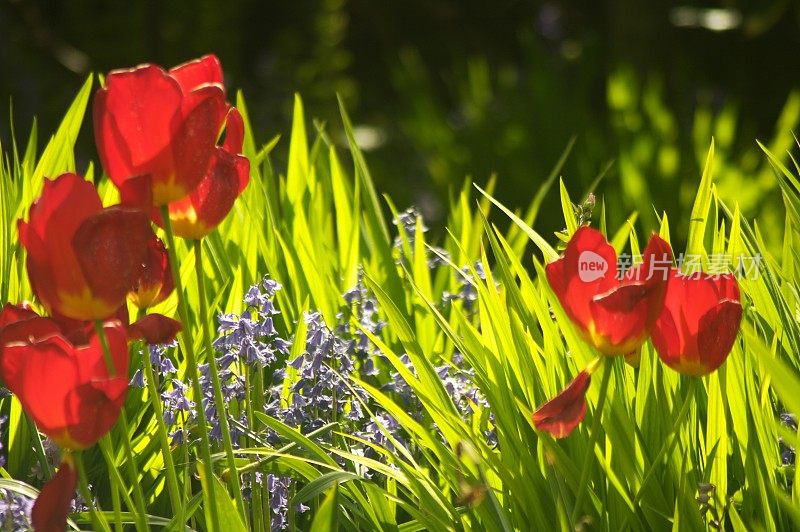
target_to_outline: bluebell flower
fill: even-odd
[[[194,409],[195,405],[194,401],[189,400],[186,394],[188,386],[181,381],[176,379],[171,379],[172,389],[161,394],[164,405],[163,417],[166,425],[176,425],[178,421],[178,415],[182,413],[187,414],[191,417],[194,413]]]
[[[275,296],[276,292],[282,289],[282,285],[278,282],[267,277],[265,277],[262,282],[262,285],[268,298],[271,299]]]
[[[80,491],[76,491],[74,497],[71,501],[69,507],[69,513],[87,512],[90,511],[90,508]],[[88,484],[87,487],[89,492],[92,497],[92,507],[98,508],[97,497],[93,493],[93,488],[92,484]]]
[[[32,526],[31,521],[31,513],[34,500],[26,496],[4,489],[0,489],[0,530],[30,530]]]
[[[178,428],[169,434],[170,440],[172,445],[181,445],[185,444],[187,440],[185,430],[182,428]]]
[[[364,426],[364,430],[356,433],[357,436],[392,452],[396,449],[388,435],[400,442],[402,442],[400,435],[400,426],[392,416],[384,412],[377,412],[375,417],[370,419]],[[370,457],[375,454],[374,450],[370,448],[366,448],[364,452],[366,456]]]
[[[259,328],[259,333],[263,336],[274,336],[278,334],[273,322],[273,318],[270,316],[266,316],[262,321]]]
[[[443,292],[442,299],[442,303],[450,303],[454,301],[461,301],[465,311],[470,312],[474,311],[475,306],[478,296],[477,289],[475,285],[479,280],[485,281],[486,277],[484,267],[482,262],[479,260],[473,264],[473,268],[477,277],[473,276],[472,271],[468,266],[462,267],[458,272],[458,280],[460,287],[458,293]]]
[[[782,439],[779,439],[779,443],[781,447],[781,457],[782,465],[789,467],[795,465],[796,456],[796,452],[794,447],[785,443]],[[791,431],[796,432],[798,426],[796,417],[793,413],[785,412],[780,415],[781,423]]]
[[[261,307],[265,301],[267,301],[269,296],[263,295],[258,285],[254,285],[249,288],[243,299],[244,303],[252,307]]]
[[[218,322],[218,333],[224,333],[232,331],[237,328],[238,321],[238,317],[234,314],[224,314],[222,313],[217,316]]]
[[[51,471],[61,462],[61,448],[52,440],[45,436],[41,441],[45,456],[45,459]],[[33,478],[42,481],[49,480],[49,475],[42,468],[40,460],[35,460],[32,465],[30,473]]]
[[[397,215],[391,222],[398,228],[398,232],[402,231],[405,235],[409,245],[413,246],[415,239],[417,222],[419,219],[422,232],[426,232],[429,230],[422,220],[422,216],[416,207],[412,206]],[[402,247],[402,238],[399,236],[395,238],[394,245],[397,249]]]
[[[231,365],[232,365],[236,362],[237,358],[235,354],[229,352],[224,354],[217,359],[218,368],[221,370],[225,370],[229,369]]]
[[[403,241],[400,235],[405,234],[407,240],[412,249],[415,243],[417,222],[419,220],[422,233],[427,233],[429,230],[417,208],[413,206],[398,214],[393,220],[393,224],[398,227],[398,235],[393,242],[393,247],[401,254],[398,263],[406,262],[406,258],[403,254]],[[439,266],[448,263],[442,257],[449,260],[449,255],[447,251],[441,248],[435,247],[436,253],[429,253],[427,249],[428,258],[427,263],[429,268],[433,269]]]
[[[144,388],[146,385],[146,379],[143,372],[141,368],[136,370],[129,383],[129,386],[137,388]]]
[[[155,345],[149,346],[149,359],[155,370],[161,377],[168,378],[169,376],[177,371],[172,361],[167,354],[167,350],[178,346],[176,341],[171,343],[162,345]]]
[[[790,447],[786,449],[781,453],[781,461],[784,466],[790,466],[794,465],[796,456],[793,448]]]
[[[798,426],[796,417],[793,413],[785,412],[780,415],[781,422],[791,430],[796,431]]]
[[[286,340],[282,338],[274,338],[271,342],[275,350],[283,354],[288,354],[291,348],[291,343]]]
[[[159,366],[159,370],[160,374],[166,377],[177,372],[177,370],[169,357],[165,356],[164,355]]]
[[[287,529],[288,523],[287,517],[288,509],[290,478],[278,476],[268,473],[266,483],[269,496],[269,506],[272,514],[271,521],[271,530],[274,532]]]

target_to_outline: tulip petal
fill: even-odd
[[[99,382],[89,382],[81,384],[70,391],[66,398],[69,439],[83,448],[88,448],[109,432],[116,422],[123,406],[128,386],[128,377],[111,379]]]
[[[583,370],[576,377],[563,391],[535,411],[532,416],[533,423],[538,430],[550,433],[556,438],[563,438],[569,435],[580,423],[584,419],[587,408],[585,400],[585,395],[590,383],[591,378],[588,370]]]
[[[38,316],[34,315],[14,322],[8,323],[0,329],[0,354],[5,344],[23,344],[29,341],[30,337],[37,338],[42,338],[60,334],[60,329],[57,323],[50,319]]]
[[[242,117],[238,110],[234,106],[229,111],[226,123],[226,134],[223,148],[228,152],[232,154],[238,154],[242,153],[244,138],[244,125]]]
[[[670,276],[672,271],[673,253],[670,245],[658,235],[653,233],[643,253],[643,269],[646,269],[647,275],[645,282],[650,288],[648,295],[648,307],[646,325],[647,331],[651,331],[663,307]]]
[[[189,239],[200,239],[214,229],[229,213],[243,186],[242,181],[246,185],[249,174],[249,160],[243,156],[230,154],[222,148],[217,148],[215,160],[209,173],[190,195],[177,202],[171,203],[169,207],[173,230],[176,235]]]
[[[142,271],[139,277],[133,284],[133,288],[129,295],[129,299],[139,308],[146,308],[158,304],[168,297],[174,287],[174,283],[170,267],[168,253],[162,241],[154,236],[148,244],[147,257],[143,265]]]
[[[109,372],[106,359],[100,339],[94,331],[90,336],[88,344],[80,346],[74,350],[78,362],[79,375],[81,382],[99,381],[111,377],[127,377],[130,360],[128,345],[129,338],[126,326],[116,320],[110,320],[103,323],[103,329],[114,366],[114,373]]]
[[[609,343],[612,354],[621,354],[633,351],[646,340],[646,324],[649,295],[650,291],[649,287],[643,284],[628,284],[619,286],[604,294],[596,296],[592,299],[590,307],[593,320],[598,331],[602,331],[604,341]]]
[[[740,326],[742,315],[742,307],[739,301],[729,300],[722,300],[700,319],[697,342],[699,352],[704,359],[709,373],[715,370],[725,361],[733,346]]]
[[[118,186],[120,193],[120,203],[122,206],[134,208],[149,212],[154,206],[152,186],[152,176],[148,174],[130,177]]]
[[[96,94],[93,108],[95,137],[103,167],[116,185],[121,186],[124,181],[133,176],[149,174],[157,181],[170,179],[174,166],[170,146],[175,130],[175,119],[180,120],[183,96],[179,83],[161,68],[154,65],[144,65],[134,69],[113,71],[106,77],[106,86]]]
[[[40,317],[31,308],[29,302],[23,302],[19,305],[15,305],[10,303],[5,304],[0,311],[0,332],[5,327],[13,323],[14,323],[36,317]]]
[[[652,342],[662,361],[671,368],[686,375],[697,376],[705,375],[715,370],[724,362],[731,350],[740,325],[742,314],[738,284],[733,274],[717,275],[700,274],[682,275],[678,270],[674,270],[669,280],[663,308],[652,332]]]
[[[121,377],[110,379],[101,343],[96,335],[92,335],[88,345],[76,348],[59,333],[54,322],[44,318],[32,318],[9,326],[2,331],[3,345],[0,372],[7,386],[19,399],[23,407],[40,429],[61,446],[71,449],[85,449],[92,445],[112,427],[123,405],[128,382],[127,376],[129,359],[127,334],[120,321],[110,321],[103,324],[115,369]]]
[[[53,311],[51,318],[58,326],[63,336],[74,346],[88,345],[90,342],[90,338],[95,331],[94,320],[79,320],[66,317]],[[129,319],[127,305],[123,303],[116,312],[107,318],[109,320],[117,320],[123,323],[128,323]]]
[[[186,196],[197,186],[209,170],[215,150],[215,146],[228,110],[222,85],[205,85],[194,90],[183,99],[180,116],[180,122],[174,124],[175,130],[171,142],[175,165],[175,178],[162,183],[154,180],[153,196],[156,205],[163,205]]]
[[[0,371],[7,386],[19,399],[26,412],[34,419],[41,430],[60,443],[66,436],[66,428],[69,424],[67,416],[65,399],[78,380],[78,368],[69,343],[60,335],[53,335],[33,343],[24,342],[6,343],[3,348]],[[28,322],[39,322],[35,319]]]
[[[223,84],[223,75],[221,65],[219,60],[214,54],[209,54],[198,59],[187,62],[172,68],[169,72],[172,77],[178,82],[184,94],[188,94],[193,90],[203,84]]]
[[[77,484],[77,474],[69,459],[64,459],[61,464],[58,471],[52,479],[43,487],[32,508],[31,517],[33,527],[36,532],[62,532],[66,529],[67,519],[70,508],[70,503],[74,497]]]
[[[107,301],[117,307],[134,285],[135,281],[140,277],[147,255],[149,242],[155,238],[148,218],[143,211],[118,207],[112,207],[104,210],[86,219],[77,230],[72,240],[73,246],[85,278],[93,294]]]
[[[581,227],[574,234],[568,244],[563,257],[547,265],[546,272],[549,283],[567,314],[579,327],[585,333],[590,329],[593,320],[590,308],[592,298],[609,290],[618,285],[616,274],[617,259],[615,250],[600,232],[590,227]]]
[[[89,217],[102,211],[102,204],[94,186],[77,175],[67,173],[54,180],[46,180],[41,197],[31,206],[28,223],[19,222],[20,240],[28,251],[27,264],[29,278],[34,291],[47,309],[76,318],[103,318],[113,311],[119,303],[109,308],[102,302],[93,299],[72,245],[72,237],[80,225]]]
[[[176,336],[183,328],[181,322],[154,312],[143,317],[133,324],[129,326],[128,331],[131,339],[143,339],[147,343],[152,345],[169,343],[174,340]]]

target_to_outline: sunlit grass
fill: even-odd
[[[249,412],[250,432],[237,453],[237,468],[248,473],[272,473],[294,478],[288,527],[301,529],[450,530],[569,530],[583,525],[599,529],[682,530],[711,528],[785,530],[800,526],[800,475],[793,465],[783,465],[779,440],[796,448],[800,438],[779,422],[782,412],[800,413],[800,306],[800,203],[798,169],[764,147],[762,165],[779,187],[784,227],[771,223],[766,236],[757,220],[744,219],[736,202],[722,202],[715,186],[715,145],[706,151],[703,176],[686,177],[696,190],[689,224],[671,228],[665,212],[653,215],[662,236],[688,234],[686,253],[706,256],[712,253],[764,257],[758,276],[741,279],[745,319],[727,364],[696,386],[660,364],[650,344],[645,344],[638,370],[615,359],[605,409],[597,413],[597,387],[590,388],[587,421],[569,438],[557,441],[533,430],[530,412],[558,391],[595,356],[579,337],[546,282],[542,270],[585,216],[609,236],[617,250],[636,254],[648,235],[636,231],[636,214],[620,227],[606,227],[606,199],[598,195],[592,213],[574,207],[586,198],[571,197],[569,175],[554,189],[564,158],[517,214],[493,199],[496,182],[454,191],[442,241],[428,241],[421,219],[412,217],[409,231],[391,224],[399,214],[391,201],[376,190],[344,108],[342,114],[348,145],[336,146],[322,130],[309,135],[300,97],[296,99],[286,172],[275,168],[269,156],[278,139],[262,144],[246,128],[245,153],[251,160],[251,183],[226,220],[203,244],[203,263],[213,313],[242,313],[246,290],[266,275],[284,285],[275,295],[275,325],[282,337],[295,339],[290,354],[257,374],[247,373],[248,399],[235,407]],[[322,411],[323,427],[305,434],[262,412],[264,388],[277,368],[288,369],[281,395],[288,401],[298,378],[286,364],[306,351],[306,312],[318,311],[329,328],[344,324],[366,335],[380,353],[381,375],[372,380],[352,375],[346,385],[362,391],[366,416],[389,415],[401,426],[380,446],[343,430],[345,423]],[[89,78],[41,155],[35,152],[38,134],[35,126],[25,147],[4,147],[0,181],[0,296],[11,303],[32,298],[16,233],[16,220],[39,194],[44,179],[72,170],[97,179],[107,205],[114,201],[114,188],[93,168],[75,168],[73,148],[91,92]],[[145,390],[132,390],[125,406],[151,524],[178,527],[170,507],[153,412]],[[33,464],[48,464],[41,441],[14,397],[4,397],[0,409],[8,418],[3,488],[32,496],[41,482],[30,474]],[[173,461],[187,495],[186,518],[192,528],[205,529],[201,493],[210,481],[225,489],[219,478],[208,479],[194,460],[196,443],[172,446]],[[268,491],[247,500],[247,516],[238,516],[232,493],[216,502],[227,529],[270,527]],[[438,371],[462,355],[483,400],[468,405],[473,414],[465,417]],[[377,302],[384,328],[376,334],[342,311],[348,306],[342,296],[360,281]],[[191,322],[214,318],[200,315],[194,250],[178,241],[176,251]],[[89,475],[101,508],[110,508],[109,477],[97,448],[88,453]],[[562,206],[565,231],[557,235],[539,234],[534,227],[541,203],[559,201]],[[396,372],[417,399],[414,412],[386,387],[391,372]],[[587,455],[593,456],[583,504],[575,509],[581,465]],[[230,473],[221,446],[213,457],[216,474],[224,480]],[[597,447],[588,450],[589,429],[595,416],[602,416]],[[196,327],[190,327],[200,360],[209,357]],[[153,310],[176,316],[175,295]],[[687,419],[677,419],[678,409],[691,392]],[[637,211],[651,213],[650,196],[645,191]],[[185,379],[186,361],[177,353],[178,376]],[[248,124],[245,100],[239,94],[236,104]],[[764,241],[782,242],[779,253],[771,253]],[[665,441],[674,441],[662,459],[654,462]],[[85,527],[89,517],[76,513],[72,521]],[[467,288],[471,298],[447,298]],[[116,454],[116,466],[124,471],[124,454]],[[623,191],[633,178],[623,171]],[[310,506],[309,512],[294,511],[300,503]]]

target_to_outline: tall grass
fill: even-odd
[[[243,515],[224,482],[232,474],[221,446],[215,447],[213,479],[194,461],[196,442],[172,445],[172,460],[186,499],[184,519],[190,528],[207,529],[203,509],[210,483],[217,485],[217,510],[225,530],[274,527],[270,488],[255,483],[255,472],[292,478],[287,525],[289,529],[462,530],[678,529],[789,530],[800,525],[800,472],[782,458],[782,450],[800,445],[798,433],[781,424],[780,413],[800,413],[800,197],[800,169],[791,159],[762,147],[764,163],[779,186],[784,228],[768,238],[783,242],[779,255],[770,254],[757,220],[744,219],[737,204],[721,201],[715,186],[715,148],[711,142],[687,227],[671,228],[666,212],[656,214],[663,238],[675,232],[688,235],[687,253],[763,256],[758,275],[741,278],[744,321],[727,364],[695,385],[660,364],[650,344],[645,344],[638,369],[614,360],[605,407],[597,411],[597,386],[589,389],[587,420],[571,437],[558,441],[533,429],[530,412],[560,390],[595,355],[576,333],[546,281],[542,269],[579,225],[591,218],[620,252],[638,253],[640,245],[634,216],[620,227],[607,227],[604,197],[598,195],[593,211],[570,193],[569,179],[554,186],[570,147],[521,212],[509,210],[493,198],[494,180],[482,188],[468,183],[451,195],[445,238],[430,242],[419,217],[401,214],[388,197],[380,197],[342,106],[346,147],[336,145],[320,126],[310,133],[300,97],[296,97],[287,169],[275,169],[270,156],[278,136],[263,144],[246,131],[245,152],[251,161],[251,182],[225,222],[202,245],[202,262],[213,316],[201,315],[194,249],[178,241],[176,250],[190,321],[213,320],[218,313],[240,314],[248,309],[242,296],[266,275],[284,285],[275,295],[277,333],[294,340],[290,354],[259,370],[235,366],[247,385],[246,398],[228,406],[248,419],[235,462],[252,486]],[[342,373],[369,420],[389,415],[398,426],[375,425],[384,438],[369,441],[333,412],[317,412],[322,425],[305,432],[266,413],[264,399],[276,369],[286,370],[280,397],[290,404],[300,378],[289,363],[308,351],[308,312],[318,312],[327,328],[347,327],[351,336],[366,335],[381,372],[373,378],[326,361],[331,372]],[[89,78],[41,154],[36,153],[39,134],[34,123],[26,145],[4,146],[0,175],[0,296],[3,302],[32,299],[15,224],[42,189],[44,179],[75,170],[96,181],[107,204],[115,202],[115,190],[94,166],[75,168],[73,149],[93,86]],[[183,528],[170,504],[149,389],[132,388],[125,403],[130,434],[113,433],[115,438],[129,438],[135,454],[150,525]],[[8,419],[2,445],[6,456],[0,488],[32,497],[42,481],[30,472],[35,463],[48,476],[47,446],[12,395],[0,399],[0,410]],[[351,313],[343,295],[356,285],[375,299],[384,328],[368,328]],[[86,459],[97,505],[106,510],[112,505],[108,469],[97,448]],[[535,231],[539,207],[545,200],[562,203],[565,230],[555,236]],[[479,393],[460,405],[442,374],[445,367],[467,370]],[[211,356],[196,327],[190,327],[200,362]],[[389,383],[402,380],[414,400],[412,408]],[[175,294],[153,310],[176,316]],[[589,448],[589,428],[598,417],[601,433],[594,448]],[[187,369],[182,353],[172,351],[180,379]],[[117,470],[126,471],[124,452],[111,456]],[[73,514],[73,526],[87,526],[88,513]],[[147,356],[140,346],[133,351],[135,370]],[[587,483],[580,484],[580,466],[590,457]],[[247,122],[246,101],[238,94],[237,105]],[[576,508],[576,493],[587,492]]]

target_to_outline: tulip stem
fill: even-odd
[[[197,361],[195,355],[193,341],[188,328],[189,323],[188,314],[175,247],[175,240],[170,221],[168,208],[165,204],[160,210],[167,241],[167,248],[171,271],[177,296],[179,316],[185,330],[180,334],[182,347],[186,362],[188,376],[191,382],[193,396],[195,400],[198,426],[200,434],[202,460],[206,476],[209,480],[207,484],[208,505],[207,514],[210,518],[208,529],[215,532],[220,530],[219,519],[213,477],[213,467],[206,415],[203,403],[203,394],[199,379]]]
[[[115,521],[115,525],[118,530],[122,530],[122,521],[120,507],[120,495],[122,495],[129,509],[136,507],[126,489],[124,489],[124,484],[111,452],[112,443],[108,434],[99,440],[99,447],[107,465],[112,492],[112,499]]]
[[[95,331],[100,341],[106,367],[110,377],[113,378],[117,376],[115,365],[105,333],[103,322],[97,319],[94,323]]]
[[[120,484],[112,483],[111,487],[112,501],[112,505],[114,516],[114,527],[117,532],[123,532],[124,530],[122,520],[121,507],[120,494],[122,490],[119,488]]]
[[[183,522],[184,509],[169,441],[165,422],[163,416],[163,409],[149,352],[149,348],[145,345],[142,359],[146,378],[146,384],[156,423],[157,435],[160,444],[172,510],[178,518],[176,522]]]
[[[611,374],[613,369],[613,359],[604,356],[603,361],[603,373],[597,406],[594,411],[587,453],[583,463],[574,507],[570,519],[571,523],[575,523],[579,515],[587,488],[589,474],[594,457],[594,449],[599,437],[601,421],[609,383]]]
[[[149,524],[146,518],[146,506],[138,477],[138,469],[131,445],[131,436],[124,405],[123,403],[119,417],[119,428],[122,433],[120,439],[123,445],[123,449],[132,486],[135,504],[136,530],[150,530]],[[112,378],[117,377],[128,379],[127,375],[117,375],[115,368],[108,341],[102,321],[96,320],[94,326],[101,344],[109,374]],[[108,467],[115,467],[112,462]]]
[[[89,509],[90,516],[95,530],[101,530],[105,532],[110,532],[110,527],[104,515],[96,509],[90,490],[89,492],[88,482],[81,452],[74,452],[72,456],[78,475],[79,490],[84,500],[84,503]]]
[[[671,455],[678,441],[678,432],[688,415],[689,409],[694,399],[699,378],[690,377],[686,393],[670,432],[667,436],[658,453],[650,465],[633,499],[633,511],[636,512],[644,492],[646,485],[655,473],[657,467],[665,456]],[[627,518],[620,530],[624,530],[627,523]]]
[[[199,318],[203,332],[204,345],[216,406],[217,415],[221,430],[228,466],[231,473],[228,478],[230,488],[234,494],[242,518],[247,524],[247,514],[242,493],[239,476],[236,469],[236,465],[229,425],[219,375],[218,368],[214,354],[209,323],[209,316],[202,260],[202,240],[194,240],[195,262],[195,270],[198,287],[199,307]]]

